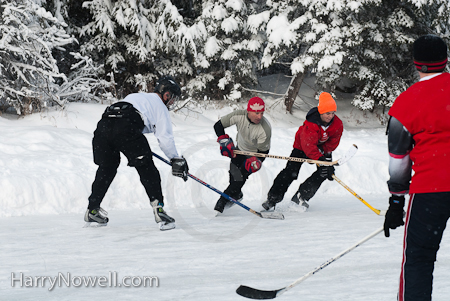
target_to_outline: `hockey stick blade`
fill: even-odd
[[[272,299],[276,298],[277,294],[278,290],[279,291],[283,289],[268,291],[255,289],[247,286],[242,285],[241,284],[236,291],[236,293],[246,298],[259,300]]]
[[[284,215],[282,213],[276,212],[258,212],[260,213],[262,218],[273,219],[278,219],[282,220],[284,219]]]
[[[350,149],[349,149],[345,155],[338,160],[336,165],[339,166],[344,164],[349,160],[355,155],[358,148],[354,143]]]

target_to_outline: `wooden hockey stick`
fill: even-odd
[[[333,174],[332,176],[334,180],[335,180],[346,189],[369,208],[373,211],[378,215],[383,216],[386,214],[386,210],[380,210],[373,207],[362,198],[345,184],[338,178]]]
[[[349,187],[338,178],[337,178],[335,174],[333,174],[332,177],[333,179],[346,189],[351,193],[369,208],[373,211],[378,215],[385,216],[386,212],[386,210],[380,210],[373,207],[361,197],[356,193]],[[318,166],[320,165],[318,164],[317,164]]]
[[[247,151],[235,150],[234,151],[235,154],[245,155],[250,156],[263,157],[279,159],[282,159],[290,161],[303,162],[328,166],[337,166],[342,165],[348,161],[356,152],[358,148],[354,143],[351,147],[343,157],[338,160],[332,162],[315,160],[305,158],[287,157],[267,154],[250,152]]]

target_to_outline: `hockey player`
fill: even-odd
[[[159,142],[159,146],[172,163],[172,174],[187,180],[188,168],[186,160],[179,156],[175,146],[169,112],[181,94],[181,88],[171,76],[163,76],[157,81],[154,93],[134,93],[129,95],[122,100],[108,107],[103,114],[94,133],[93,142],[94,163],[98,165],[95,179],[92,185],[92,192],[89,198],[89,204],[84,219],[87,222],[105,226],[109,221],[106,211],[100,207],[102,201],[117,172],[120,161],[120,151],[128,158],[128,166],[135,167],[148,196],[155,216],[155,220],[159,225],[161,230],[173,229],[176,221],[166,213],[163,208],[164,204],[161,186],[160,174],[154,164],[150,147],[146,138],[142,133],[154,133]]]
[[[295,140],[290,157],[307,158],[315,160],[328,161],[332,160],[332,152],[336,149],[339,144],[343,130],[343,122],[335,115],[337,108],[336,103],[330,94],[326,92],[322,92],[319,97],[319,106],[311,109],[307,114],[306,119],[295,135]],[[262,205],[265,210],[269,210],[282,200],[291,183],[298,178],[299,171],[303,162],[288,161],[285,168],[277,175],[271,188],[268,193],[267,199]],[[304,182],[300,185],[298,190],[291,200],[293,203],[303,205],[305,209],[309,207],[308,201],[313,197],[321,185],[326,179],[333,180],[334,166],[318,166],[316,171]]]
[[[224,193],[236,200],[240,201],[243,196],[241,189],[250,175],[261,168],[264,158],[252,157],[234,154],[234,150],[237,149],[244,151],[263,153],[268,153],[270,148],[271,132],[271,126],[267,119],[263,116],[265,109],[265,103],[260,97],[253,97],[248,101],[247,110],[237,110],[223,117],[214,125],[214,129],[218,137],[217,141],[220,145],[221,154],[231,158],[229,174],[229,184]],[[234,203],[221,196],[217,202],[214,209],[218,212],[222,213],[225,207],[228,207]],[[236,138],[237,144],[235,147],[233,140],[226,134],[224,129],[236,124],[237,130],[237,134]]]
[[[442,39],[434,35],[426,35],[418,38],[413,45],[413,59],[420,78],[419,82],[415,83],[398,97],[389,111],[390,121],[388,125],[389,171],[390,176],[388,187],[391,194],[384,224],[385,237],[389,237],[389,231],[405,224],[403,244],[403,256],[398,297],[399,301],[419,301],[431,300],[434,264],[446,224],[450,214],[450,73],[443,73],[448,62],[447,46]],[[403,210],[405,202],[405,196],[409,191],[409,202],[406,212],[406,225],[403,219]]]

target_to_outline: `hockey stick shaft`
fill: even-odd
[[[307,158],[288,157],[259,153],[251,152],[239,150],[234,150],[235,155],[236,154],[252,156],[272,158],[278,159],[282,159],[290,161],[300,162],[304,162],[314,164],[318,164],[326,166],[336,166],[341,165],[348,161],[356,152],[358,148],[354,143],[352,146],[342,158],[338,160],[334,161],[325,161],[315,160]]]
[[[332,263],[350,252],[356,248],[377,235],[385,228],[381,227],[361,240],[356,243],[347,249],[341,252],[321,265],[317,267],[311,271],[295,281],[277,293],[277,296],[289,290],[300,283],[308,278],[326,267]]]
[[[232,151],[236,154],[252,156],[261,157],[271,158],[280,159],[299,162],[313,163],[330,166],[331,165],[337,165],[339,161],[334,161],[330,162],[324,161],[314,160],[305,158],[287,157],[275,155],[251,152],[238,150],[237,150]]]
[[[377,209],[373,207],[361,197],[356,193],[349,187],[333,174],[332,176],[334,180],[344,187],[346,189],[364,204],[378,215],[385,215],[385,212],[381,210]]]
[[[272,214],[268,212],[261,213],[256,211],[237,201],[226,194],[210,185],[198,178],[189,173],[188,172],[188,176],[196,181],[214,191],[230,201],[240,206],[250,212],[262,218],[279,219],[284,219],[284,216],[281,214]],[[167,160],[155,153],[152,155],[169,165],[171,165],[171,163]]]
[[[382,227],[375,231],[347,249],[341,252],[324,263],[303,276],[295,281],[289,285],[283,288],[277,290],[269,291],[260,290],[245,286],[241,286],[237,289],[237,293],[242,296],[253,299],[273,299],[279,296],[297,285],[326,267],[332,263],[350,252],[356,248],[377,235],[385,229]]]

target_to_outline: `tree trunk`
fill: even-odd
[[[299,91],[303,81],[305,74],[303,73],[297,73],[297,74],[293,76],[293,77],[286,93],[284,97],[284,101],[286,106],[286,111],[292,114],[292,108]]]

